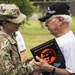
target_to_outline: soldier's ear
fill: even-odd
[[[5,26],[7,26],[7,22],[6,21],[2,21],[2,25]]]

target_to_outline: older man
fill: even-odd
[[[36,58],[38,61],[39,62],[34,61],[34,64],[40,69],[38,70],[50,72],[50,74],[55,75],[75,75],[75,38],[73,33],[70,28],[70,23],[72,19],[68,10],[69,10],[69,6],[67,4],[63,3],[59,3],[61,2],[57,3],[56,3],[50,6],[49,5],[49,9],[44,17],[39,18],[39,19],[41,22],[45,22],[45,25],[48,29],[52,35],[54,35],[57,42],[60,48],[65,60],[65,63],[66,67],[64,68],[59,67],[61,68],[53,67],[55,66],[51,65],[47,64],[45,61],[36,56]]]

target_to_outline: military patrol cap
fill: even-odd
[[[0,4],[0,20],[5,20],[15,23],[20,23],[26,19],[26,16],[20,12],[20,11],[17,5],[13,4]]]

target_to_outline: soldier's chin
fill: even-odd
[[[20,28],[16,28],[16,31],[20,30],[18,29]]]

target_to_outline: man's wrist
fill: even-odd
[[[56,68],[54,66],[51,71],[51,74],[54,75],[55,73]]]

